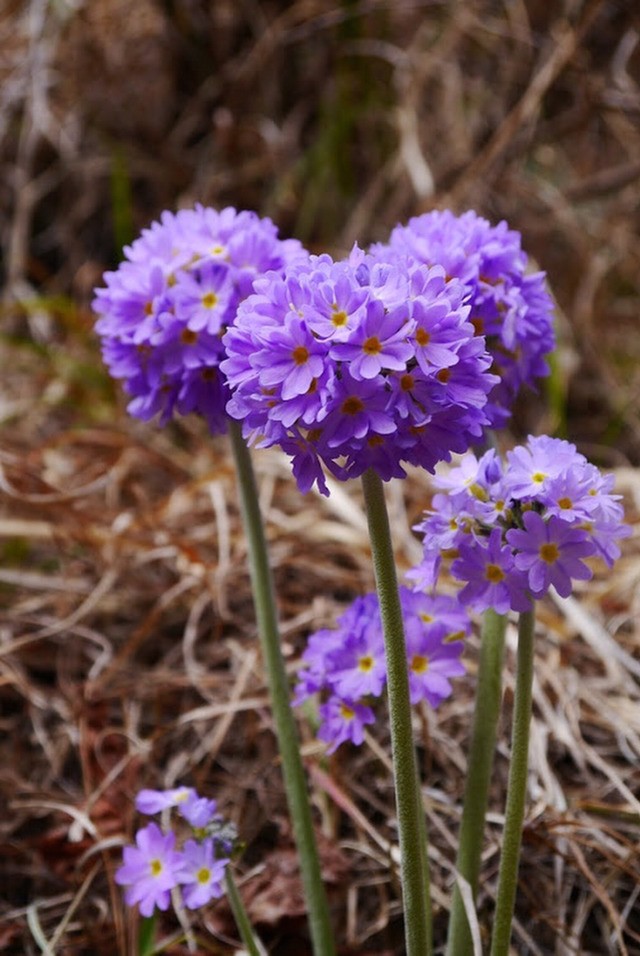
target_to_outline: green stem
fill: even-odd
[[[282,762],[285,789],[299,856],[303,887],[307,905],[314,953],[318,956],[333,956],[335,951],[330,921],[328,903],[322,878],[297,730],[290,702],[290,689],[281,648],[273,584],[250,453],[243,438],[239,423],[229,420],[229,431],[236,467],[244,526],[248,547],[250,569],[257,620],[279,750]]]
[[[432,952],[432,930],[429,879],[427,860],[427,842],[426,823],[422,803],[413,738],[405,637],[389,524],[382,480],[370,469],[361,477],[363,486],[376,583],[384,635],[387,672],[387,686],[398,823],[406,950],[407,956],[429,956]]]
[[[152,956],[156,951],[155,942],[156,920],[155,910],[151,917],[140,917],[138,933],[138,956]]]
[[[226,885],[227,895],[232,912],[243,943],[249,956],[266,956],[266,950],[255,933],[232,875],[230,865],[226,870]]]
[[[489,609],[484,614],[479,661],[475,707],[466,779],[456,867],[457,872],[469,883],[474,901],[477,893],[486,815],[502,692],[502,671],[507,617]],[[454,888],[447,943],[447,956],[473,956],[473,942],[461,893],[457,884]]]
[[[517,885],[518,869],[526,798],[529,742],[532,702],[532,691],[534,668],[534,633],[535,611],[521,613],[519,621],[517,667],[512,734],[512,741],[505,820],[491,951],[491,956],[508,956]]]

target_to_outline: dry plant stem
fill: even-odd
[[[491,956],[508,956],[517,885],[518,869],[526,798],[529,742],[532,704],[532,689],[534,669],[534,633],[535,611],[520,614],[518,630],[518,650],[511,752],[505,820],[491,951]]]
[[[250,921],[229,866],[226,871],[226,888],[228,900],[242,941],[248,956],[266,956],[266,951],[260,940],[255,933]]]
[[[463,804],[456,868],[457,872],[470,884],[474,901],[477,892],[490,781],[496,742],[496,736],[502,693],[502,671],[507,617],[489,609],[484,613],[480,651],[476,697]],[[447,956],[473,956],[473,942],[460,890],[457,884],[454,889],[447,944]]]
[[[290,690],[282,654],[272,577],[250,454],[242,435],[239,423],[229,420],[229,432],[237,474],[244,528],[247,542],[255,608],[273,715],[283,769],[284,782],[299,858],[303,887],[308,910],[313,949],[315,956],[333,956],[335,951],[329,916],[329,908],[322,878],[297,730],[290,703]]]
[[[432,953],[432,926],[427,851],[427,832],[421,797],[413,738],[405,637],[390,530],[382,480],[369,468],[362,479],[377,590],[384,635],[395,791],[398,822],[406,949],[407,956],[427,956]]]

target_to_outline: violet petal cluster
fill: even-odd
[[[235,839],[235,830],[216,813],[216,801],[199,796],[193,788],[182,787],[164,791],[141,790],[136,799],[136,809],[149,816],[166,810],[177,809],[180,816],[190,827],[190,836],[180,848],[176,848],[176,834],[172,829],[164,830],[154,821],[136,832],[135,845],[124,847],[123,864],[116,872],[115,881],[126,888],[125,899],[128,905],[138,905],[141,915],[150,917],[155,909],[166,910],[170,907],[172,891],[179,887],[186,908],[195,909],[222,895],[224,877]]]
[[[329,744],[329,754],[346,741],[359,745],[363,742],[365,727],[376,720],[372,704],[382,696],[387,680],[383,634],[377,594],[371,593],[354,601],[338,620],[334,629],[322,629],[310,635],[303,657],[296,690],[295,703],[300,704],[317,694],[320,698],[318,738]],[[405,630],[411,703],[415,705],[424,699],[431,707],[437,707],[452,691],[449,679],[466,673],[460,658],[463,648],[462,640],[470,631],[471,623],[467,613],[455,598],[444,595],[425,595],[401,586],[400,594]]]
[[[442,490],[433,497],[432,506],[416,529],[424,533],[424,559],[409,575],[420,589],[436,586],[443,562],[450,563],[451,574],[464,584],[459,600],[479,612],[491,607],[498,613],[530,610],[533,600],[543,597],[552,586],[563,597],[570,595],[575,580],[588,580],[594,572],[584,560],[600,556],[610,567],[620,554],[619,541],[631,532],[624,522],[620,496],[612,493],[614,477],[600,473],[569,441],[542,436],[528,438],[527,443],[508,452],[504,463],[492,449],[479,458],[468,453],[450,473],[434,479],[434,484]]]
[[[395,262],[376,261],[356,248],[346,261],[334,261],[327,255],[309,257],[290,266],[284,275],[274,273],[255,281],[255,292],[240,304],[236,321],[223,338],[228,357],[221,365],[233,393],[226,410],[243,424],[244,436],[263,447],[279,445],[291,456],[297,484],[304,493],[316,483],[322,493],[328,494],[322,464],[339,480],[356,477],[371,467],[385,480],[404,476],[403,461],[432,470],[437,462],[465,449],[480,436],[488,421],[483,409],[497,378],[488,372],[492,360],[468,319],[465,285],[447,277],[441,265],[429,268],[395,255]]]
[[[103,358],[113,378],[123,379],[125,391],[132,396],[128,409],[132,415],[146,420],[158,415],[163,424],[176,412],[183,414],[194,412],[204,417],[213,433],[226,431],[225,407],[230,394],[218,367],[224,355],[222,335],[234,320],[239,302],[251,292],[256,276],[285,267],[290,262],[306,254],[297,240],[280,241],[274,223],[251,212],[226,208],[220,211],[198,205],[172,213],[167,211],[124,250],[125,258],[115,271],[105,273],[105,287],[96,289],[93,308],[99,317],[95,327],[102,340]]]
[[[543,272],[527,273],[527,257],[522,250],[520,233],[509,229],[504,221],[494,226],[471,210],[459,216],[445,210],[426,213],[393,230],[388,245],[376,245],[371,250],[374,255],[388,261],[390,254],[409,256],[426,265],[440,264],[449,276],[458,278],[467,288],[467,301],[471,308],[469,319],[478,332],[486,336],[487,346],[493,357],[493,369],[501,378],[490,394],[488,410],[493,427],[501,427],[508,418],[515,397],[523,386],[533,387],[537,379],[550,373],[545,358],[553,349],[555,343],[552,322],[553,303],[545,287],[545,276]]]

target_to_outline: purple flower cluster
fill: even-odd
[[[552,587],[564,598],[571,593],[573,580],[588,580],[593,574],[585,559],[599,555],[610,567],[621,552],[616,541],[628,535],[630,529],[623,524],[623,511],[618,495],[612,494],[613,475],[604,475],[567,441],[543,436],[529,438],[526,444],[507,452],[505,464],[491,449],[479,459],[468,453],[458,467],[434,481],[443,491],[433,496],[432,509],[415,529],[424,532],[424,559],[410,574],[419,589],[436,585],[442,561],[451,561],[451,574],[465,584],[459,596],[462,602],[479,611],[492,608],[499,613],[527,610]]]
[[[164,424],[174,413],[196,412],[206,418],[212,433],[225,431],[228,390],[218,368],[223,355],[222,336],[235,317],[239,302],[252,291],[255,277],[271,270],[282,270],[289,262],[307,254],[296,240],[279,241],[275,225],[268,219],[260,219],[255,213],[227,208],[219,211],[199,205],[176,213],[166,212],[123,251],[126,257],[116,271],[105,273],[105,287],[96,290],[93,308],[99,317],[95,329],[102,338],[103,358],[113,377],[124,380],[124,388],[133,397],[128,407],[131,414],[146,420],[158,414]]]
[[[371,467],[385,480],[404,476],[401,460],[431,470],[439,460],[448,459],[451,451],[464,452],[480,435],[488,420],[482,409],[497,378],[487,372],[492,360],[468,319],[467,288],[456,280],[449,280],[440,265],[429,268],[396,255],[394,263],[376,261],[356,248],[347,260],[335,262],[327,254],[291,265],[283,276],[274,273],[255,282],[255,293],[241,303],[236,322],[223,338],[228,357],[221,365],[232,391],[228,414],[242,421],[245,435],[262,446],[280,445],[292,458],[294,474],[303,493],[315,483],[326,494],[321,462],[339,479],[357,477]]]
[[[321,698],[318,737],[329,744],[331,754],[346,740],[360,745],[364,738],[364,728],[375,720],[371,703],[382,695],[386,682],[384,641],[377,596],[373,593],[356,599],[338,620],[336,628],[319,630],[309,637],[296,692],[295,703],[300,704],[318,693]],[[425,700],[434,708],[452,692],[449,678],[465,674],[460,658],[463,647],[462,639],[470,632],[471,622],[466,612],[456,599],[443,595],[425,595],[401,586],[400,596],[405,628],[411,704]]]
[[[523,385],[533,386],[536,379],[549,374],[545,356],[553,350],[552,302],[545,288],[544,273],[526,274],[527,258],[521,249],[519,233],[509,229],[504,221],[494,226],[471,210],[458,217],[446,210],[431,212],[411,219],[406,226],[397,226],[393,231],[388,245],[375,245],[371,251],[376,256],[388,262],[390,255],[408,256],[425,265],[440,264],[449,276],[458,278],[466,287],[467,295],[465,301],[471,308],[469,319],[478,332],[486,336],[487,346],[494,360],[493,370],[501,377],[489,396],[488,410],[494,427],[502,426],[509,416],[513,400]]]
[[[181,787],[165,791],[141,790],[136,799],[136,808],[147,816],[177,807],[180,816],[191,827],[192,837],[186,840],[180,849],[176,849],[176,835],[173,830],[165,831],[152,822],[136,833],[136,845],[124,848],[124,862],[115,875],[115,882],[126,887],[125,898],[128,905],[138,905],[142,916],[151,916],[156,908],[167,911],[171,901],[171,891],[180,886],[183,902],[190,910],[200,907],[224,894],[222,884],[235,838],[234,830],[216,814],[216,802],[198,795],[193,788]]]

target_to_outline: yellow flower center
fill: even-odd
[[[360,658],[359,657],[358,665],[359,669],[364,672],[368,672],[372,670],[374,665],[374,658],[370,655],[366,655]]]
[[[155,877],[159,876],[163,870],[163,865],[161,860],[157,859],[150,860],[150,865],[151,875]]]
[[[573,504],[572,500],[568,497],[564,497],[559,499],[557,503],[560,508],[564,510],[568,510],[572,508]]]
[[[416,332],[416,342],[421,346],[426,346],[430,341],[430,335],[423,327],[419,327]]]
[[[352,720],[355,716],[355,711],[345,703],[340,704],[340,712],[342,717],[346,720]]]
[[[198,870],[196,877],[198,882],[204,885],[210,882],[211,876],[211,871],[207,867],[203,867]]]
[[[428,670],[429,662],[428,658],[424,655],[416,654],[411,657],[410,667],[413,672],[419,674],[423,674]]]
[[[532,481],[539,484],[543,482],[547,476],[545,473],[539,472],[535,472],[532,476]]]
[[[426,623],[430,623],[434,621],[434,617],[426,612],[420,612],[419,616],[422,621]]]
[[[415,384],[415,380],[413,374],[407,373],[401,376],[400,383],[401,387],[403,391],[411,391]]]
[[[448,368],[443,368],[438,372],[436,376],[437,380],[443,384],[445,384],[449,381],[451,373]]]
[[[188,329],[184,329],[181,333],[180,337],[180,341],[185,345],[192,345],[196,343],[198,339],[198,333],[192,330]]]
[[[212,292],[208,292],[202,297],[201,301],[203,306],[208,309],[213,309],[216,305],[218,301],[218,298],[216,294]]]
[[[555,543],[545,543],[539,547],[539,554],[542,560],[549,564],[553,564],[559,557],[559,549]]]
[[[347,313],[343,310],[337,310],[337,307],[334,307],[331,318],[332,323],[336,327],[341,327],[346,325],[348,318]]]
[[[485,575],[486,579],[493,584],[501,582],[506,577],[503,571],[497,564],[488,564],[486,568]]]

